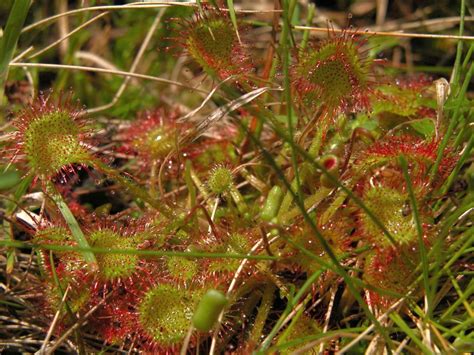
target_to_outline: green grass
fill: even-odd
[[[296,29],[294,25],[322,26],[320,3],[305,8],[297,0],[264,3],[266,10],[250,11],[252,5],[226,0],[226,12],[235,34],[228,63],[245,63],[239,56],[248,55],[255,68],[236,71],[225,81],[182,55],[186,23],[195,10],[202,16],[217,4],[168,4],[155,31],[150,29],[162,4],[144,3],[112,7],[110,1],[100,2],[107,9],[87,9],[38,23],[59,12],[58,2],[48,5],[18,0],[1,16],[8,18],[0,42],[0,102],[8,113],[0,123],[0,146],[8,155],[0,163],[0,169],[23,177],[20,182],[0,184],[0,211],[2,218],[1,257],[0,342],[6,349],[32,353],[50,346],[69,352],[85,353],[126,350],[218,353],[237,348],[258,354],[341,350],[350,353],[385,350],[389,353],[456,353],[472,351],[473,285],[469,263],[472,258],[474,193],[472,81],[474,44],[468,39],[442,43],[453,51],[435,65],[430,50],[443,40],[435,37],[419,39],[420,48],[403,47],[415,60],[411,67],[393,65],[405,40],[374,35],[356,53],[368,61],[383,55],[388,61],[376,64],[362,98],[374,103],[382,98],[377,86],[427,72],[451,79],[449,97],[438,102],[432,77],[428,89],[415,79],[417,94],[429,103],[409,118],[392,111],[338,109],[304,96],[314,88],[297,86],[295,67],[298,55],[322,47],[338,34],[325,32],[318,40],[311,30]],[[94,156],[94,164],[62,182],[57,179],[39,182],[30,174],[15,136],[16,113],[39,92],[52,87],[54,96],[70,89],[91,114],[85,116],[92,133],[87,147]],[[140,329],[137,306],[147,289],[167,282],[200,295],[206,289],[219,289],[230,302],[208,334],[195,332],[190,322],[189,338],[164,346]],[[408,271],[402,269],[412,260],[400,242],[399,229],[380,220],[380,213],[365,201],[366,190],[384,184],[408,196],[400,213],[409,219],[416,236],[409,248],[418,250],[419,263]],[[381,158],[373,152],[394,137],[409,135],[428,143],[437,128],[438,151],[422,152],[420,160],[405,152],[392,158]],[[96,258],[103,254],[138,255],[137,268],[125,279],[101,280]],[[135,249],[90,248],[90,234],[107,227],[122,238],[132,238]],[[73,290],[86,290],[91,295],[85,306],[73,315],[74,291],[65,296],[65,313],[55,309],[45,290],[47,285],[63,298],[65,280]],[[58,44],[34,58],[21,58],[27,65],[9,65],[14,57],[32,45],[35,53],[105,10],[109,12],[68,37],[61,50]],[[194,279],[184,281],[167,269],[168,257],[184,258],[196,268]],[[153,137],[158,143],[169,132],[176,143],[167,157],[151,157],[144,148]],[[233,173],[229,190],[215,192],[208,183],[217,165]],[[52,226],[70,229],[72,239],[34,240],[35,231]],[[466,20],[466,2],[459,0],[460,26],[443,32],[472,36],[472,24]],[[269,191],[276,186],[282,191],[283,199],[271,207],[274,218],[260,218]],[[327,72],[333,81],[351,71],[350,66],[334,74],[340,57],[334,56]],[[152,124],[145,116],[159,118],[160,132],[157,137],[144,136]],[[378,280],[382,270],[404,285],[401,289]],[[338,159],[337,175],[321,163],[327,154]],[[373,25],[369,15],[353,17],[355,28]],[[374,254],[387,257],[377,270],[368,269]],[[333,4],[333,13],[344,19],[351,9]],[[457,14],[434,5],[438,18]],[[391,242],[379,246],[371,232]],[[400,269],[391,269],[392,257],[401,263]],[[136,60],[135,76],[125,76]],[[79,2],[68,2],[69,10],[79,9]],[[358,86],[358,76],[351,76],[351,86]],[[362,215],[375,226],[367,229]],[[152,110],[164,107],[161,117]],[[386,21],[396,19],[389,10]],[[321,184],[323,176],[333,187]],[[420,185],[427,193],[419,198]],[[435,129],[423,129],[431,121]],[[134,56],[145,47],[139,60]],[[308,318],[315,327],[304,325]]]

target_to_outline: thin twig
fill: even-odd
[[[336,283],[332,288],[331,291],[331,295],[329,304],[326,313],[325,319],[325,323],[323,329],[323,333],[326,333],[329,327],[329,323],[331,318],[331,315],[334,304],[335,297],[338,286]],[[319,352],[323,354],[325,343],[324,339],[320,344]]]
[[[378,26],[373,26],[369,27],[370,30],[375,31],[400,30],[413,29],[422,27],[426,27],[426,28],[434,26],[439,25],[449,26],[458,24],[462,18],[459,16],[452,16],[454,17],[449,17],[430,19],[424,20],[426,19],[410,22],[399,23],[387,22],[382,25]],[[474,21],[474,16],[464,17],[464,21]]]
[[[58,20],[57,25],[59,37],[65,37],[69,31],[69,21],[68,17],[63,17]],[[55,0],[55,5],[58,13],[63,13],[68,11],[68,1],[59,0]],[[63,58],[66,56],[69,46],[69,41],[67,38],[60,44],[59,51],[61,58]]]
[[[148,2],[146,3],[140,2],[133,3],[122,5],[96,6],[80,8],[46,18],[27,26],[22,29],[22,34],[42,25],[46,24],[64,16],[69,16],[85,12],[96,11],[103,11],[108,10],[110,11],[136,9],[151,9],[176,6],[191,7],[195,7],[196,3],[170,2]],[[250,14],[255,13],[259,14],[264,13],[278,13],[282,10],[254,10],[236,9],[236,12]],[[222,8],[221,11],[228,11],[228,9]]]
[[[49,45],[42,49],[37,51],[29,56],[28,59],[31,59],[40,55],[52,48],[60,44],[79,31],[101,18],[107,15],[110,12],[105,12],[96,16],[85,22],[76,28],[57,40],[53,42]]]
[[[96,305],[91,309],[82,317],[78,319],[76,323],[65,332],[55,343],[52,347],[48,349],[46,355],[53,354],[56,349],[65,341],[70,334],[78,328],[97,310],[106,300],[111,294],[110,294],[105,298],[103,299]]]
[[[341,355],[346,352],[361,340],[369,333],[374,329],[375,325],[373,323],[357,337],[337,353]],[[388,317],[390,313],[403,303],[408,296],[414,291],[410,290],[406,296],[402,298],[397,301],[384,313],[377,319],[378,322],[382,322],[384,320]]]
[[[48,332],[43,342],[43,344],[40,350],[39,349],[39,354],[44,354],[50,338],[59,319],[59,318],[63,305],[65,302],[70,289],[71,289],[69,284],[65,291],[58,308],[53,319],[51,324],[48,330]]]
[[[31,67],[53,69],[63,69],[85,71],[104,73],[127,77],[127,76],[159,82],[177,86],[185,88],[206,94],[209,92],[203,90],[191,87],[185,84],[158,77],[148,75],[126,72],[128,71],[112,70],[108,69],[85,66],[63,65],[59,64],[39,63],[21,63],[10,63],[9,66],[20,67]]]
[[[148,31],[146,36],[129,70],[130,74],[135,72],[139,63],[142,58],[144,53],[157,29],[158,26],[166,9],[167,8],[162,8],[157,15]],[[122,95],[131,79],[131,76],[126,76],[124,80],[110,103],[94,108],[86,110],[89,113],[94,113],[108,109],[114,106],[118,101]]]
[[[231,294],[237,283],[237,281],[245,266],[249,259],[243,259],[240,264],[236,271],[227,291],[226,296],[229,298]],[[217,342],[217,337],[219,330],[219,326],[222,321],[224,315],[224,311],[222,311],[219,316],[217,321],[217,325],[213,333],[210,347],[209,351],[209,355],[214,355],[215,349]],[[251,255],[260,247],[263,242],[263,239],[261,239],[252,247],[247,255]],[[269,241],[269,244],[273,243],[280,236],[276,236]]]
[[[410,339],[408,336],[400,343],[400,344],[395,351],[394,354],[395,355],[401,354],[406,345]]]
[[[189,328],[183,343],[180,353],[180,355],[186,355],[189,345],[190,341],[194,328],[192,324],[191,324]]]
[[[99,56],[93,53],[92,53],[85,51],[77,51],[74,53],[74,57],[78,59],[82,59],[87,60],[92,62],[96,65],[103,68],[113,70],[119,70],[114,64]]]
[[[202,109],[213,96],[216,91],[225,83],[234,78],[234,76],[230,76],[222,81],[211,90],[206,97],[201,103],[200,105],[190,112],[184,116],[179,118],[177,122],[183,122],[195,115],[198,112]]]
[[[448,39],[467,40],[471,41],[474,40],[474,36],[445,35],[439,34],[428,34],[416,33],[394,32],[371,31],[369,30],[351,30],[351,33],[357,34],[361,34],[378,36],[391,37],[418,38],[441,39]],[[297,26],[293,26],[293,29],[298,30],[308,30],[314,32],[319,32],[326,33],[329,31],[328,28],[319,27],[303,26],[295,25]],[[331,28],[330,32],[341,33],[348,30],[340,29],[335,29]]]

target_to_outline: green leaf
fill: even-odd
[[[227,3],[231,20],[239,42],[240,42],[240,37],[238,29],[237,20],[233,2],[233,0],[227,0]]]
[[[30,0],[15,0],[11,9],[3,35],[0,41],[0,105],[3,105],[4,95],[4,89],[8,74],[9,64],[15,51],[18,40],[30,6]]]
[[[0,190],[7,190],[15,186],[21,181],[21,177],[19,173],[17,171],[13,170],[6,170],[8,171],[4,171],[0,172]]]
[[[410,123],[410,126],[416,131],[421,134],[426,138],[432,137],[434,135],[435,131],[435,127],[434,122],[430,119],[424,119],[422,120],[421,120]]]
[[[48,182],[47,187],[51,196],[51,197],[60,211],[68,226],[79,247],[87,249],[90,248],[89,244],[82,231],[76,219],[61,195],[53,184],[54,183]],[[97,270],[97,261],[92,251],[84,251],[83,254],[85,260],[88,264],[91,270]]]
[[[391,315],[390,313],[390,318],[399,326],[401,330],[407,334],[420,349],[424,354],[432,354],[432,353],[423,343],[416,334],[408,325],[398,314],[394,313],[392,313]]]

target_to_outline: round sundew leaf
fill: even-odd
[[[236,40],[236,36],[229,22],[223,18],[204,19],[203,21],[197,22],[195,26],[189,30],[189,35],[186,42],[188,52],[206,71],[218,71],[226,66],[232,66],[232,53],[234,44]]]
[[[182,257],[170,257],[167,261],[168,270],[172,277],[181,280],[185,281],[189,281],[193,279],[197,275],[198,271],[198,264],[194,260],[190,260]]]
[[[159,284],[150,290],[145,294],[138,307],[140,325],[149,337],[160,345],[166,347],[172,346],[183,341],[191,323],[194,309],[202,293],[200,290],[192,290],[182,289],[172,285],[166,284]]]
[[[230,170],[224,167],[216,167],[211,173],[208,180],[208,185],[211,191],[216,194],[221,194],[230,190],[232,186],[233,182],[233,178],[232,174]]]
[[[214,57],[215,60],[223,62],[230,61],[231,57],[232,49],[236,37],[233,30],[229,27],[227,22],[222,19],[211,19],[213,20],[203,22],[196,27],[193,35],[190,40],[194,40],[197,49],[205,52]]]
[[[164,127],[158,127],[153,129],[146,133],[142,139],[138,139],[133,143],[137,150],[143,151],[147,151],[153,158],[160,159],[165,157],[174,149],[176,145],[175,138],[171,131],[167,131]]]
[[[408,193],[404,193],[394,189],[380,186],[368,189],[364,194],[364,202],[369,210],[373,211],[375,215],[391,234],[396,242],[401,245],[417,241],[417,231],[415,222],[410,209]],[[391,246],[391,242],[385,236],[380,229],[372,220],[370,217],[365,214],[361,218],[364,234],[371,238],[376,245],[380,247]]]
[[[34,118],[28,125],[23,133],[24,145],[24,149],[30,169],[37,175],[43,177],[50,177],[57,173],[63,168],[72,164],[78,164],[85,163],[91,160],[90,155],[87,150],[83,145],[80,138],[81,131],[74,119],[68,111],[54,111]]]
[[[338,112],[346,109],[359,110],[368,108],[370,101],[370,94],[373,90],[370,84],[369,74],[371,65],[370,60],[364,57],[359,51],[360,45],[349,32],[338,36],[332,33],[329,39],[317,46],[313,45],[299,55],[297,63],[293,68],[293,84],[296,91],[304,103],[311,106],[318,105],[323,105],[332,111]]]
[[[139,259],[138,255],[130,253],[123,254],[115,253],[97,253],[96,257],[98,262],[100,275],[106,280],[112,280],[117,278],[130,276],[136,269]],[[110,250],[136,249],[138,244],[137,238],[123,236],[111,230],[104,229],[104,230],[95,231],[89,235],[89,241],[92,247],[98,248],[102,248]]]
[[[209,74],[224,79],[232,75],[245,76],[249,74],[253,68],[245,46],[238,37],[232,21],[228,14],[218,10],[209,10],[202,12],[198,12],[192,21],[183,23],[183,27],[182,38],[178,39],[189,55]]]
[[[412,283],[418,275],[413,272],[420,261],[419,254],[407,248],[403,248],[404,252],[396,249],[388,249],[384,252],[373,252],[368,255],[365,260],[364,271],[363,277],[365,282],[372,286],[376,287],[380,289],[379,299],[383,304],[383,301],[390,298],[388,295],[383,293],[383,290],[400,294],[405,294]]]

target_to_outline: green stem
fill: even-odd
[[[389,316],[395,324],[399,326],[400,329],[408,335],[419,348],[423,353],[428,355],[432,353],[420,339],[420,336],[416,334],[404,320],[400,317],[398,313],[393,313],[389,315]]]
[[[28,175],[23,178],[16,190],[14,194],[14,200],[18,202],[21,198],[27,191],[33,179],[33,175]],[[15,249],[10,247],[7,251],[7,255],[6,270],[7,274],[11,273],[13,270],[15,259]],[[11,223],[6,219],[4,219],[2,227],[6,238],[4,239],[9,239],[14,242],[14,238]],[[15,211],[17,204],[12,201],[5,201],[6,213],[7,215],[11,215]]]
[[[308,7],[308,11],[306,21],[306,26],[311,26],[315,11],[316,8],[314,4],[309,4]],[[306,29],[303,33],[303,37],[300,46],[300,51],[299,49],[300,56],[304,51],[305,49],[309,39],[310,31]]]
[[[176,251],[154,250],[130,249],[113,249],[109,248],[87,247],[46,244],[38,244],[26,243],[19,241],[0,240],[0,246],[4,247],[27,248],[37,248],[55,251],[68,252],[66,251],[77,252],[88,252],[98,254],[109,254],[132,255],[136,255],[146,257],[173,257],[196,258],[208,258],[219,259],[226,258],[243,260],[241,259],[268,261],[277,261],[281,259],[275,256],[263,255],[253,255],[233,253],[222,253],[200,252],[182,252]]]
[[[199,192],[202,196],[203,198],[206,202],[209,209],[211,211],[213,207],[211,201],[210,203],[210,198],[209,193],[206,188],[206,187],[199,178],[194,170],[193,170],[191,166],[189,169],[189,173],[191,178],[193,182],[196,186]]]
[[[283,60],[284,90],[286,102],[287,120],[289,139],[294,140],[294,128],[297,127],[297,122],[292,122],[292,106],[293,104],[291,95],[290,74],[290,30],[290,23],[295,5],[295,0],[287,0],[283,2],[283,30],[281,34],[282,38]],[[301,200],[301,185],[296,151],[293,144],[291,147],[291,152],[294,174],[295,175],[297,198]]]
[[[299,319],[305,310],[305,307],[308,302],[312,299],[311,295],[309,295],[303,300],[302,305],[304,306],[300,307],[300,308],[292,319],[290,324],[289,325],[279,337],[276,345],[278,346],[282,344],[284,344],[285,341],[291,333]]]
[[[329,244],[325,239],[313,220],[304,209],[304,205],[293,190],[290,184],[270,153],[264,148],[262,144],[252,133],[247,130],[246,132],[252,141],[261,151],[263,157],[275,171],[278,177],[292,194],[296,203],[300,209],[304,219],[314,233],[318,241],[319,241],[333,263],[335,271],[340,274],[369,319],[374,323],[375,327],[384,338],[387,344],[386,348],[389,354],[393,353],[391,350],[392,342],[386,332],[370,310],[356,288],[352,279],[344,268],[339,262],[337,258]],[[294,147],[304,158],[309,160],[315,168],[320,170],[331,180],[348,195],[352,198],[357,205],[361,207],[393,244],[396,244],[392,236],[385,226],[380,222],[370,209],[345,186],[331,176],[326,169],[309,156],[307,152],[295,145],[293,141],[287,138],[285,133],[275,126],[274,129],[279,136]],[[262,350],[266,350],[270,344],[270,342],[262,346]],[[308,252],[304,247],[297,247],[304,252]],[[240,127],[245,128],[241,125]]]
[[[463,120],[464,122],[463,126],[459,131],[457,136],[453,144],[453,149],[457,149],[463,141],[465,137],[466,131],[472,132],[471,131],[470,123],[474,120],[472,120],[474,116],[474,109],[471,109],[468,114],[465,115]]]
[[[444,195],[449,189],[449,188],[452,184],[455,178],[458,177],[459,172],[464,164],[469,158],[471,156],[471,152],[474,147],[474,136],[471,136],[466,146],[462,155],[458,161],[455,167],[449,176],[447,180],[441,190],[441,195]]]
[[[307,291],[316,280],[320,277],[324,270],[322,269],[312,274],[305,282],[294,297],[290,298],[286,307],[284,311],[268,335],[265,341],[262,343],[260,348],[257,352],[257,354],[265,354],[272,341],[276,335],[279,331],[283,323],[287,317],[291,312],[297,305],[300,299],[305,295]]]
[[[79,247],[82,248],[89,249],[90,246],[83,233],[78,223],[73,214],[64,200],[62,196],[58,191],[55,186],[52,182],[48,181],[46,184],[46,189],[49,194],[56,205],[60,211],[68,226]],[[83,255],[85,260],[89,266],[92,270],[96,270],[98,268],[97,261],[92,251],[83,251]]]
[[[429,317],[431,313],[432,296],[431,289],[429,281],[429,268],[427,254],[423,238],[423,230],[422,225],[420,219],[419,212],[410,176],[408,172],[408,162],[404,156],[400,156],[400,162],[406,182],[409,196],[412,207],[413,215],[417,231],[418,239],[418,243],[420,251],[423,275],[423,280],[425,291],[426,296],[427,308],[426,316]]]

